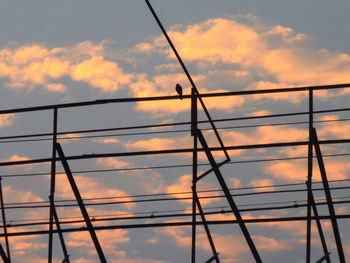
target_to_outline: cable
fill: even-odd
[[[189,217],[193,215],[191,213],[165,214],[161,214],[157,215],[158,213],[151,212],[146,216],[132,216],[110,217],[98,218],[95,216],[90,216],[90,220],[93,222],[112,221],[126,221],[130,220],[151,219],[163,218],[184,217]],[[256,208],[239,209],[240,213],[244,212],[265,211],[276,210],[295,209],[305,207],[307,206],[307,203],[280,206],[276,206]],[[23,223],[15,224],[11,223],[7,224],[7,227],[22,227],[40,225],[47,225],[50,223],[47,221],[40,221],[42,222]],[[231,210],[227,210],[221,209],[221,210],[209,212],[204,212],[205,215],[225,214],[233,212]],[[79,218],[78,220],[66,220],[60,221],[60,224],[73,224],[86,222],[84,220]],[[346,204],[350,203],[350,200],[346,201],[334,201],[333,204]],[[314,204],[317,206],[327,205],[327,202],[318,202]],[[63,218],[59,218],[62,220]]]
[[[158,198],[135,200],[130,200],[116,201],[93,203],[85,203],[85,206],[98,206],[107,205],[130,204],[138,203],[155,202],[171,201],[188,200],[192,200],[192,197],[167,197],[165,198]],[[35,202],[9,203],[5,204],[5,209],[18,209],[47,208],[51,205],[38,205],[41,204],[48,204],[48,201],[39,201]],[[267,191],[251,192],[235,194],[232,194],[233,197],[246,196],[258,195],[273,194],[290,193],[297,192],[306,192],[308,189],[290,189],[286,190],[277,190]],[[166,194],[157,194],[141,195],[131,196],[115,197],[110,199],[122,199],[140,197],[157,197],[163,195],[167,196],[176,195],[189,194],[192,192],[178,192],[180,193]],[[209,196],[200,196],[199,199],[211,199],[224,198],[224,195],[213,195]],[[75,203],[73,204],[60,204],[54,205],[57,207],[74,207],[79,206]],[[335,191],[340,190],[350,189],[350,186],[343,186],[341,187],[331,187],[330,189]],[[57,200],[56,203],[75,202],[75,200]],[[202,193],[215,192],[219,192],[219,190],[206,190],[202,191],[197,191]],[[104,198],[84,199],[85,200],[103,200],[108,198]],[[325,190],[322,188],[314,188],[313,191],[320,191]]]
[[[171,133],[190,132],[190,129],[183,129],[179,130],[173,130],[161,131],[145,132],[131,133],[113,134],[95,135],[87,136],[65,137],[58,137],[58,139],[63,140],[70,140],[90,138],[102,138],[107,137],[128,136],[143,135],[158,134]],[[0,143],[26,142],[49,141],[53,140],[50,138],[37,139],[15,140],[3,140],[6,139],[14,139],[32,137],[52,136],[52,133],[41,133],[43,134],[22,135],[12,136],[0,137]],[[221,130],[232,129],[238,129],[260,127],[278,126],[289,125],[294,125],[307,124],[307,121],[301,121],[299,122],[271,123],[269,124],[243,125],[237,126],[219,127],[216,129],[223,129]],[[314,121],[314,123],[318,123],[337,122],[349,121],[349,118],[343,118],[345,119],[329,120],[322,120]],[[133,127],[113,128],[109,128],[108,131],[113,131],[123,129],[135,129],[135,127],[140,127],[144,128],[147,126],[135,126]],[[82,133],[82,131],[75,131],[71,132],[64,132],[58,133],[58,135]],[[83,133],[88,133],[105,131],[107,129],[102,129],[98,130],[87,130]],[[171,126],[177,125],[178,124],[182,125],[184,123],[172,123]],[[203,128],[200,130],[213,130],[210,128]],[[153,128],[157,126],[153,124],[153,127],[146,127],[149,128]],[[228,121],[232,121],[232,118],[226,120]],[[225,121],[225,119],[220,120]],[[185,124],[190,124],[189,122]]]
[[[109,169],[85,170],[81,170],[71,171],[75,173],[83,174],[90,173],[121,172],[128,171],[151,170],[160,169],[181,168],[192,167],[192,164],[183,164],[179,165],[156,166],[142,167],[127,168]],[[253,163],[266,162],[281,161],[298,160],[307,159],[307,156],[300,156],[298,157],[292,157],[276,158],[258,159],[248,160],[232,161],[226,163],[228,164],[236,164]],[[47,175],[49,172],[44,172],[40,173],[36,173],[14,174],[10,174],[0,175],[4,178],[19,177],[25,177],[38,176]],[[344,153],[340,154],[326,154],[322,156],[325,158],[350,156],[350,153]],[[203,164],[198,164],[198,166],[210,166],[210,163],[201,163]],[[64,175],[66,172],[57,172],[56,175]],[[316,156],[312,157],[316,159]]]

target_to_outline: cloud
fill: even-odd
[[[177,198],[184,198],[188,197],[191,198],[193,193],[181,194],[181,192],[191,192],[192,190],[192,175],[183,175],[178,179],[176,183],[171,185],[166,188],[166,192]],[[197,184],[197,189],[199,198],[207,196],[215,196],[219,195],[216,191],[216,193],[211,192],[209,193],[201,193],[200,190],[204,190],[213,189],[213,185],[209,183],[203,181],[199,181]],[[211,198],[209,199],[201,199],[200,201],[202,205],[208,204],[219,200],[220,199]],[[187,204],[192,203],[192,199],[187,199],[183,200],[179,199],[180,202],[189,203]]]
[[[116,158],[101,158],[97,160],[97,164],[101,166],[110,168],[117,169],[127,167],[131,165],[130,163],[123,161],[121,161]]]
[[[0,116],[0,127],[6,127],[12,125],[15,115],[16,114],[3,114],[1,115]]]
[[[258,191],[266,191],[266,189],[262,188],[258,188],[264,186],[270,186],[274,184],[273,180],[269,179],[255,179],[250,182],[250,185],[253,187],[259,187],[253,190]],[[269,190],[274,190],[275,188],[273,187],[269,187]]]
[[[134,95],[138,97],[150,96],[154,96],[177,95],[175,88],[176,84],[180,84],[183,88],[183,94],[187,95],[191,95],[191,88],[185,75],[183,74],[172,74],[156,75],[151,80],[145,75],[140,75],[136,81],[130,85],[130,87]],[[191,106],[190,100],[168,100],[164,101],[139,102],[136,108],[137,110],[150,112],[158,116],[173,114],[177,114],[177,113],[190,110]],[[218,98],[216,97],[208,99],[204,98],[205,103],[208,109],[213,109],[231,111],[235,108],[241,106],[245,100],[243,97],[233,96],[225,97]],[[220,89],[210,90],[201,88],[201,93],[222,92],[229,90]],[[205,79],[205,76],[201,75],[191,76],[195,82],[199,82]]]
[[[284,88],[291,86],[329,84],[350,82],[350,56],[342,52],[318,48],[316,43],[311,37],[296,32],[291,28],[266,22],[256,17],[240,15],[229,18],[221,18],[209,19],[196,24],[173,27],[168,32],[184,60],[195,65],[200,73],[209,79],[202,79],[201,83],[209,82],[210,64],[216,71],[227,72],[227,77],[234,84],[240,76],[248,77],[240,86],[244,89]],[[168,62],[176,59],[162,35],[147,43],[141,43],[137,47],[148,47],[139,50],[140,54],[152,52],[167,55]],[[297,104],[306,96],[305,92],[283,94],[257,95],[249,98],[259,99],[265,98],[286,100]],[[315,96],[326,98],[329,93],[325,92],[315,92]],[[242,75],[233,74],[240,71]]]
[[[104,185],[96,179],[82,176],[74,176],[75,181],[79,188],[81,195],[83,199],[103,197],[126,197],[124,198],[119,198],[115,200],[122,201],[129,201],[133,200],[128,196],[128,194],[112,186],[108,186],[108,187]],[[64,176],[58,176],[56,180],[56,194],[63,198],[75,199],[70,185],[67,178]],[[128,207],[133,206],[133,204],[123,204]],[[111,198],[110,201],[114,201]]]
[[[0,51],[0,78],[7,78],[9,87],[18,88],[32,88],[38,86],[44,86],[48,91],[55,92],[64,92],[66,89],[65,85],[56,82],[61,78],[67,76],[76,81],[82,81],[87,82],[92,86],[98,88],[104,92],[114,92],[124,85],[130,83],[131,79],[133,75],[125,73],[123,71],[116,62],[107,60],[103,55],[104,43],[94,44],[88,40],[71,46],[48,48],[43,45],[35,44],[14,48],[5,48]]]

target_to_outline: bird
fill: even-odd
[[[177,93],[179,94],[181,101],[183,98],[183,89],[181,85],[180,84],[176,84],[176,88],[175,88]]]

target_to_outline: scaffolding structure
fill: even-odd
[[[191,113],[190,132],[193,138],[193,148],[129,152],[89,154],[66,156],[58,140],[58,135],[66,134],[57,132],[58,120],[57,116],[60,109],[69,108],[77,108],[104,104],[147,101],[172,100],[179,100],[180,96],[149,97],[139,98],[124,98],[72,103],[12,109],[0,111],[0,114],[5,114],[25,112],[52,111],[53,115],[53,124],[52,133],[40,135],[52,135],[52,156],[47,158],[0,162],[0,167],[45,163],[51,163],[51,178],[49,202],[50,212],[49,221],[41,223],[49,226],[47,230],[38,230],[14,232],[9,232],[5,212],[10,207],[3,202],[2,184],[0,180],[0,197],[2,217],[2,232],[0,236],[5,238],[5,248],[1,243],[0,254],[4,262],[11,262],[9,238],[14,236],[45,235],[49,236],[48,246],[49,250],[48,259],[52,262],[52,242],[54,234],[58,234],[64,257],[63,262],[69,262],[69,253],[64,238],[65,233],[80,231],[88,231],[101,263],[107,261],[103,252],[103,246],[97,238],[95,231],[113,229],[149,228],[173,226],[192,226],[192,257],[191,262],[196,262],[196,229],[203,225],[212,251],[212,255],[207,262],[220,262],[219,254],[220,248],[216,248],[215,243],[210,231],[210,225],[229,224],[234,224],[238,225],[255,261],[263,262],[259,254],[259,250],[249,232],[247,225],[253,223],[305,221],[307,226],[306,237],[306,260],[310,263],[311,251],[311,227],[312,221],[316,224],[323,250],[323,255],[319,255],[319,262],[330,262],[330,250],[321,225],[321,220],[330,220],[332,226],[339,262],[346,262],[340,232],[337,221],[341,219],[350,218],[350,215],[337,215],[334,208],[335,201],[333,200],[320,145],[333,145],[350,143],[350,139],[324,140],[319,140],[313,122],[315,114],[344,111],[349,111],[349,108],[340,108],[317,111],[313,110],[313,91],[318,90],[349,88],[349,84],[301,87],[278,89],[257,90],[198,94],[193,88],[191,95],[183,95],[182,99],[191,101]],[[191,222],[174,222],[94,226],[92,218],[88,213],[84,201],[76,184],[73,173],[68,162],[72,160],[105,158],[111,157],[173,154],[177,153],[192,153],[192,168],[193,174],[192,197],[193,210]],[[307,194],[307,214],[303,217],[295,217],[244,219],[234,200],[234,195],[227,185],[220,168],[231,161],[228,152],[229,150],[258,149],[293,146],[308,146],[308,176],[305,186]],[[290,115],[309,115],[309,140],[249,145],[225,146],[221,140],[222,146],[210,148],[202,132],[198,127],[198,123],[211,123],[211,129],[216,129],[215,124],[218,120],[198,120],[198,103],[203,98],[208,98],[228,96],[245,96],[257,94],[280,93],[287,92],[306,92],[309,97],[309,111],[304,112],[286,113]],[[58,205],[55,201],[55,189],[56,165],[57,161],[61,163],[81,212],[83,220],[78,221],[84,223],[86,227],[64,228],[56,210]],[[207,220],[206,216],[210,214],[203,209],[196,188],[198,181],[213,175],[218,179],[223,195],[230,207],[225,213],[232,212],[236,220]],[[323,204],[316,202],[313,194],[312,169],[312,163],[316,158],[322,180],[322,188],[316,191],[323,190],[326,198],[326,203],[329,215],[320,215],[317,207]],[[204,152],[210,166],[206,172],[198,175],[198,156],[200,152]],[[24,137],[36,137],[41,134],[10,136],[0,138],[8,140],[20,139]],[[227,159],[218,163],[214,157],[213,153],[223,151]],[[272,117],[276,115],[265,115],[267,116],[244,117],[242,118],[259,118]],[[143,218],[151,218],[147,216]]]
[[[48,201],[49,212],[48,221],[36,223],[18,224],[8,225],[6,221],[6,209],[10,209],[10,205],[5,203],[3,197],[2,184],[0,179],[0,196],[2,220],[0,237],[4,238],[5,247],[0,242],[0,256],[5,263],[11,262],[9,238],[14,237],[36,235],[48,235],[48,263],[53,261],[53,238],[57,233],[64,257],[61,262],[70,262],[69,248],[66,244],[64,234],[72,232],[88,231],[100,262],[107,262],[103,249],[103,245],[96,236],[96,231],[118,229],[133,229],[178,226],[186,226],[192,228],[191,263],[199,262],[196,258],[196,243],[198,228],[203,226],[211,251],[211,255],[205,262],[220,262],[220,247],[216,247],[215,242],[210,230],[211,226],[224,224],[238,226],[245,241],[255,262],[264,262],[259,252],[259,248],[249,230],[249,224],[275,222],[287,222],[302,221],[306,223],[306,249],[305,258],[307,263],[311,263],[311,228],[313,221],[316,225],[323,252],[318,258],[317,262],[330,262],[330,253],[335,254],[341,263],[346,263],[341,234],[338,224],[339,219],[350,219],[350,214],[337,215],[334,207],[339,201],[334,201],[332,197],[332,188],[329,183],[320,145],[333,145],[350,143],[350,139],[319,140],[314,119],[314,114],[349,111],[349,107],[314,111],[314,91],[350,88],[350,84],[344,84],[273,89],[207,93],[200,93],[180,56],[148,0],[145,1],[178,60],[191,85],[191,94],[130,98],[119,98],[31,107],[1,110],[0,114],[48,111],[52,112],[52,133],[19,135],[0,137],[0,140],[14,140],[45,136],[51,136],[52,146],[52,155],[44,158],[25,160],[0,162],[0,167],[47,163],[51,163],[50,178],[50,185]],[[146,222],[142,223],[107,225],[93,225],[96,220],[88,214],[86,201],[82,197],[69,162],[74,160],[94,159],[116,157],[180,154],[178,153],[192,153],[192,212],[167,216],[178,216],[191,217],[191,221],[185,221],[153,223]],[[189,131],[193,139],[193,147],[176,149],[126,152],[67,155],[59,142],[58,136],[72,133],[84,133],[111,130],[107,128],[101,128],[89,131],[83,130],[71,132],[58,132],[58,114],[61,109],[70,109],[100,105],[124,103],[175,100],[191,101],[191,122],[182,123],[190,126]],[[307,179],[304,186],[307,198],[306,206],[306,216],[295,216],[245,219],[241,213],[248,210],[240,209],[235,200],[235,195],[229,187],[221,170],[227,163],[232,163],[229,152],[235,150],[279,148],[277,147],[308,146],[307,162]],[[293,116],[308,116],[308,140],[247,145],[225,145],[216,126],[221,121],[212,118],[203,99],[233,96],[243,96],[295,92],[305,92],[308,97],[308,111],[248,117],[237,117],[229,120],[235,120]],[[216,213],[232,213],[236,220],[208,220],[207,216],[214,213],[206,211],[203,207],[197,189],[197,183],[209,176],[214,176],[220,186],[221,196],[228,204],[228,209],[215,212]],[[57,163],[61,163],[82,216],[80,220],[62,220],[57,211],[58,204],[55,198],[57,172],[56,167]],[[331,250],[320,222],[325,220],[330,220],[335,242],[336,252]],[[199,124],[208,123],[219,145],[211,148]],[[313,163],[316,158],[321,177],[322,188],[313,189]],[[48,230],[8,231],[12,226],[46,225]],[[210,168],[199,175],[198,169],[199,165],[198,158],[198,153],[204,153]],[[313,195],[316,190],[323,191],[326,199],[323,203],[317,201]],[[73,227],[67,228],[63,225],[74,222],[84,223],[84,227]],[[321,205],[327,205],[328,215],[320,215],[318,208]],[[225,159],[218,162],[215,158],[216,152],[222,152]],[[198,120],[198,111],[203,111],[206,119]],[[145,219],[154,218],[158,215],[151,215],[137,217]],[[150,128],[155,126],[141,125],[132,127]],[[157,125],[163,127],[175,124]],[[260,209],[270,210],[269,206]],[[102,218],[101,222],[107,220]]]

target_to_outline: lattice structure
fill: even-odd
[[[238,226],[255,262],[264,262],[252,235],[249,230],[248,224],[259,223],[305,221],[306,225],[306,262],[311,262],[311,225],[315,221],[323,251],[317,262],[330,262],[330,252],[335,253],[330,249],[322,228],[321,220],[330,220],[335,242],[337,256],[340,262],[346,262],[338,220],[350,217],[350,215],[337,215],[334,206],[335,202],[332,197],[332,188],[329,183],[320,145],[332,145],[349,143],[350,139],[324,140],[319,140],[317,131],[314,126],[314,115],[320,113],[348,111],[348,108],[314,111],[314,91],[350,88],[349,84],[301,87],[278,89],[257,90],[201,94],[197,88],[183,61],[179,55],[149,2],[145,0],[147,4],[180,63],[192,87],[190,95],[181,94],[181,87],[177,86],[178,96],[173,96],[113,99],[21,108],[0,111],[0,114],[52,111],[53,115],[53,124],[52,133],[9,136],[0,138],[4,140],[16,140],[29,137],[52,136],[52,155],[39,159],[0,162],[0,167],[46,163],[51,163],[49,199],[49,220],[40,224],[48,226],[48,230],[8,231],[13,225],[8,225],[6,221],[6,210],[10,207],[4,203],[2,188],[0,180],[0,196],[2,216],[2,226],[3,232],[0,236],[5,238],[6,249],[0,244],[0,254],[3,262],[11,262],[9,238],[16,236],[39,235],[48,235],[48,261],[52,262],[53,241],[54,235],[58,235],[64,257],[62,262],[70,262],[69,248],[65,242],[64,233],[80,231],[88,231],[100,262],[107,262],[103,250],[103,246],[95,232],[101,230],[164,227],[175,226],[187,226],[192,228],[191,263],[199,262],[196,258],[196,247],[197,229],[203,226],[211,249],[211,255],[205,262],[220,262],[220,247],[216,247],[215,242],[210,230],[210,226],[221,224],[231,224],[235,227]],[[156,223],[145,222],[140,224],[95,225],[96,218],[90,216],[86,207],[86,201],[82,197],[78,186],[75,181],[74,172],[70,167],[69,162],[73,160],[96,159],[114,157],[158,155],[180,153],[192,153],[192,191],[191,195],[192,207],[192,212],[181,216],[191,216],[191,221],[164,222]],[[193,139],[193,147],[188,148],[131,152],[101,153],[72,155],[67,156],[57,137],[71,132],[58,133],[58,112],[63,109],[77,109],[99,105],[150,101],[181,100],[186,101],[191,100],[191,121],[185,124],[191,126],[189,131]],[[258,149],[267,149],[276,147],[291,147],[294,146],[308,146],[308,175],[304,190],[307,197],[305,216],[259,218],[245,219],[242,215],[242,211],[236,203],[234,194],[229,187],[221,170],[225,165],[232,163],[229,152],[233,150]],[[250,145],[225,145],[216,126],[219,121],[212,118],[203,99],[232,96],[250,96],[265,94],[289,93],[302,92],[307,93],[309,100],[309,111],[269,115],[231,118],[231,120],[246,119],[257,119],[303,115],[308,117],[309,139],[305,141],[280,142]],[[62,220],[57,210],[57,202],[55,198],[57,170],[56,163],[61,163],[83,219],[75,221],[84,224],[84,226],[66,228],[67,220]],[[198,182],[210,176],[215,177],[220,187],[221,198],[227,202],[229,210],[222,210],[216,213],[232,213],[236,220],[208,220],[206,216],[213,214],[203,207],[197,186]],[[320,215],[318,208],[321,203],[314,199],[313,180],[313,162],[315,158],[321,175],[322,189],[326,198],[327,215]],[[198,125],[205,123],[210,123],[210,130],[214,135],[219,145],[215,147],[210,146],[203,131]],[[198,172],[199,163],[197,156],[203,152],[210,168],[202,173]],[[224,160],[217,162],[214,155],[218,152],[223,152]],[[110,129],[104,127],[89,131],[79,131],[83,133],[105,131]],[[198,112],[203,110],[205,119],[198,120]],[[151,219],[158,216],[152,214],[142,219]],[[269,210],[269,206],[259,208]],[[139,127],[148,128],[144,125]]]

